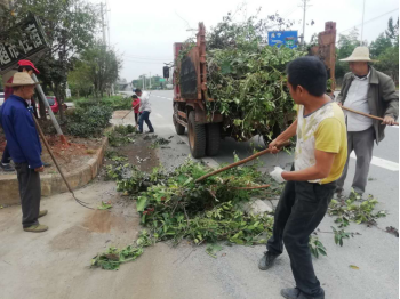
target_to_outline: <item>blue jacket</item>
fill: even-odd
[[[42,149],[38,133],[35,127],[32,113],[28,110],[27,105],[24,99],[12,94],[2,106],[1,112],[2,114],[0,118],[2,123],[2,127],[6,135],[9,152],[15,163],[27,163],[31,169],[41,168],[42,164],[41,157],[40,157]]]

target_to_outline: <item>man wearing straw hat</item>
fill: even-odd
[[[43,164],[40,157],[42,149],[31,111],[27,109],[26,99],[31,99],[34,92],[35,83],[27,72],[19,72],[14,75],[13,83],[7,83],[6,86],[14,88],[14,92],[2,106],[0,119],[3,128],[5,132],[11,155],[15,163],[17,174],[19,192],[22,204],[23,218],[22,222],[24,231],[29,232],[43,232],[47,231],[48,227],[44,225],[39,225],[38,218],[47,214],[47,211],[40,211],[41,186],[39,172],[43,171]]]
[[[351,152],[354,151],[357,158],[355,173],[352,185],[357,200],[360,200],[366,188],[370,163],[373,155],[374,140],[377,144],[384,139],[384,130],[387,125],[394,125],[394,118],[398,116],[398,103],[399,99],[395,91],[395,86],[393,80],[385,74],[377,71],[369,64],[375,61],[369,58],[369,49],[366,47],[356,47],[350,57],[341,60],[350,64],[351,73],[345,74],[341,90],[337,100],[339,104],[356,111],[369,114],[376,115],[385,119],[382,121],[374,120],[365,116],[346,111],[347,139],[347,161],[342,176],[337,182],[337,193],[338,197],[342,197],[344,183],[346,176]]]

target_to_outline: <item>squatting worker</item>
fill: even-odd
[[[294,165],[295,169],[291,171],[284,171],[277,167],[271,172],[271,176],[278,181],[287,181],[274,216],[273,234],[267,245],[267,250],[259,263],[259,269],[266,270],[273,266],[274,261],[282,252],[284,243],[289,256],[292,269],[296,284],[295,288],[282,290],[281,295],[287,299],[325,298],[325,294],[314,272],[310,250],[308,246],[310,235],[319,224],[327,211],[328,205],[334,194],[336,187],[336,180],[341,176],[346,160],[347,149],[346,144],[346,132],[344,115],[340,107],[325,95],[327,80],[326,69],[322,62],[316,57],[302,57],[294,60],[288,66],[288,85],[290,94],[298,106],[297,113],[297,120],[270,144],[271,152],[278,152],[277,147],[293,136],[297,135],[297,141]]]
[[[24,231],[29,232],[42,232],[47,231],[48,227],[44,225],[39,224],[38,218],[47,215],[47,210],[40,211],[41,188],[39,172],[43,171],[43,164],[40,157],[42,149],[38,133],[36,129],[32,113],[28,108],[25,100],[31,98],[34,92],[35,83],[28,73],[23,72],[14,74],[13,83],[7,83],[6,86],[13,87],[14,92],[2,106],[1,115],[1,123],[6,135],[7,140],[11,155],[15,163],[17,174],[19,192],[22,204],[23,218],[22,222]]]
[[[341,91],[338,97],[338,103],[359,112],[375,115],[385,119],[383,122],[377,120],[373,120],[365,116],[346,111],[347,139],[348,148],[347,157],[347,162],[342,176],[338,181],[337,191],[338,197],[342,197],[344,183],[346,176],[351,152],[354,151],[357,159],[352,186],[357,199],[362,199],[362,194],[366,191],[370,162],[373,156],[374,140],[377,144],[383,140],[385,127],[393,124],[394,118],[398,116],[398,106],[399,98],[395,91],[395,86],[393,80],[388,76],[375,70],[376,69],[368,64],[374,61],[369,58],[369,51],[367,47],[357,47],[353,52],[351,56],[341,60],[349,63],[352,72],[345,74]]]
[[[18,67],[17,71],[20,72],[25,72],[29,74],[30,76],[34,73],[36,74],[40,74],[39,70],[36,68],[30,60],[23,59],[18,61]],[[0,166],[0,167],[3,171],[7,171],[10,172],[16,170],[10,166],[10,158],[9,149],[7,145],[6,145],[5,149],[2,155]],[[25,101],[29,102],[32,107],[35,117],[38,118],[37,110],[35,106],[34,98],[29,99]],[[5,102],[13,93],[13,88],[9,87],[5,87]],[[11,76],[7,83],[13,83],[13,76]]]

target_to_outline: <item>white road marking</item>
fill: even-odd
[[[153,113],[159,118],[163,118],[163,116],[162,115],[158,113]]]
[[[399,163],[394,162],[386,160],[383,159],[375,156],[373,156],[371,163],[371,164],[379,167],[382,168],[393,171],[399,171]],[[352,152],[350,157],[354,159],[356,159],[356,156],[354,152]]]
[[[173,98],[163,97],[164,96],[159,96],[153,95],[156,97],[170,100],[173,100]]]

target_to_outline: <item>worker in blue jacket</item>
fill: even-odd
[[[19,192],[21,200],[23,213],[23,229],[27,232],[46,232],[49,227],[39,224],[38,218],[47,214],[47,211],[40,211],[41,188],[39,173],[44,170],[40,155],[42,150],[38,133],[36,129],[32,113],[28,108],[25,100],[31,98],[34,92],[35,83],[27,73],[21,72],[14,75],[13,83],[8,83],[5,85],[14,88],[14,93],[2,106],[0,119],[2,127],[5,132],[10,153],[15,163],[17,173]]]

